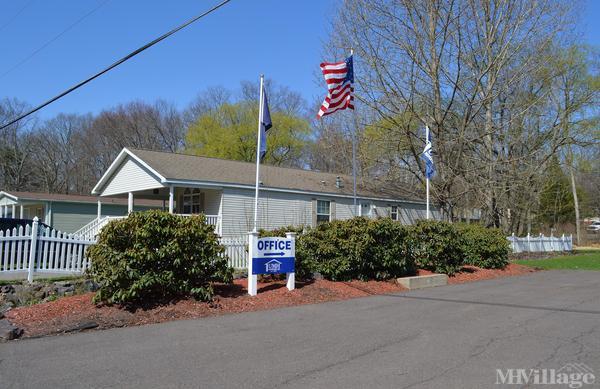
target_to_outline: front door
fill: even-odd
[[[369,202],[361,202],[360,205],[359,212],[359,216],[367,217],[371,217],[371,203]]]

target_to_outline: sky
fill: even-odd
[[[160,98],[184,108],[206,87],[217,85],[236,90],[241,80],[257,80],[261,73],[278,83],[299,92],[310,103],[322,98],[326,91],[315,76],[320,62],[332,58],[322,58],[323,44],[329,38],[331,17],[341,0],[234,0],[222,8],[39,112],[40,118],[50,118],[61,112],[76,113],[93,113],[134,100],[153,101]],[[219,0],[180,0],[172,1],[150,0],[0,0],[0,97],[16,98],[32,105],[37,105],[98,71],[179,24],[216,4]],[[584,0],[582,34],[587,43],[600,46],[600,0]],[[48,44],[23,64],[22,61],[46,44]],[[66,28],[64,33],[54,41],[47,43]]]

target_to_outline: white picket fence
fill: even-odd
[[[40,227],[36,216],[31,226],[20,227],[5,231],[0,231],[0,273],[6,273],[27,272],[28,281],[33,281],[33,276],[36,272],[66,274],[81,274],[88,268],[89,262],[86,258],[87,248],[96,242],[73,234],[62,233],[47,227]]]
[[[564,234],[560,237],[548,236],[541,234],[538,236],[532,236],[528,234],[526,237],[517,237],[513,234],[507,238],[511,243],[513,253],[530,252],[542,252],[565,251],[573,251],[573,242],[572,235],[566,236]]]
[[[228,256],[228,262],[229,266],[235,269],[243,269],[247,268],[248,248],[248,236],[241,236],[234,238],[230,237],[226,238],[221,238],[221,244],[225,247],[225,251],[224,255]]]
[[[96,237],[85,236],[63,233],[47,227],[41,227],[36,217],[31,225],[21,226],[12,230],[0,231],[0,274],[13,273],[20,273],[27,274],[27,279],[32,282],[35,272],[47,274],[81,274],[89,267],[90,263],[86,256],[87,248],[96,243]],[[247,267],[248,252],[247,247],[247,236],[221,238],[220,242],[224,245],[229,266],[239,270]]]

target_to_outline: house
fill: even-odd
[[[37,216],[44,223],[62,232],[73,233],[78,231],[92,221],[105,216],[127,216],[128,208],[127,199],[77,195],[57,194],[11,191],[0,191],[0,218],[31,219]],[[142,200],[136,205],[135,210],[142,210],[162,207],[162,202],[154,200]]]
[[[217,233],[223,237],[238,237],[246,234],[253,226],[256,164],[251,163],[172,153],[124,148],[91,192],[101,198],[108,196],[127,199],[130,210],[139,200],[157,200],[167,202],[169,212],[181,214],[205,214],[209,223],[214,224]],[[406,224],[425,218],[425,202],[400,196],[395,191],[374,185],[357,184],[358,208],[354,210],[352,178],[348,176],[290,168],[261,165],[261,172],[258,226],[267,230],[290,225],[314,226],[322,222],[359,216],[374,217],[388,217]],[[439,211],[433,210],[434,217],[439,217]]]

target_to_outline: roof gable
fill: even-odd
[[[136,191],[163,187],[164,177],[154,169],[125,147],[110,166],[93,189],[92,194],[104,196],[126,193],[130,191]]]

